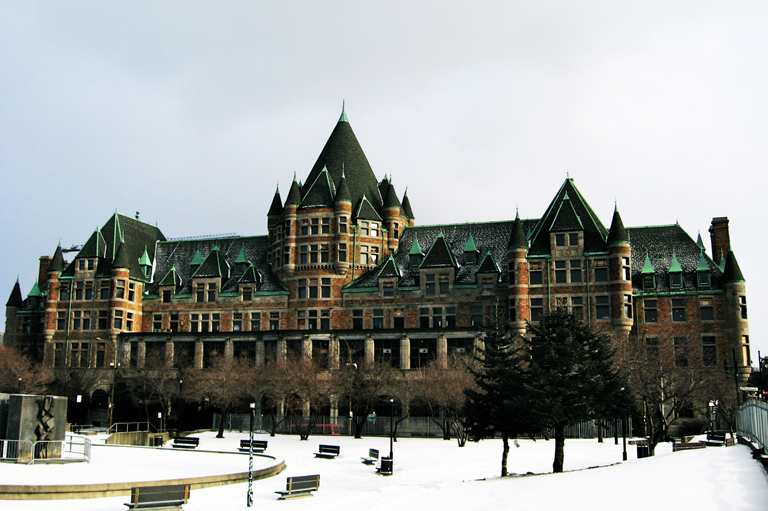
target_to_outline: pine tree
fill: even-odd
[[[629,394],[625,379],[613,365],[613,354],[608,336],[595,332],[579,318],[562,309],[543,316],[537,325],[529,324],[525,343],[530,354],[528,369],[531,385],[529,389],[532,419],[543,427],[554,430],[555,446],[553,472],[563,472],[564,458],[565,426],[592,419],[623,416],[630,405]]]
[[[509,450],[509,440],[525,434],[529,434],[536,428],[529,420],[527,397],[527,372],[524,353],[519,339],[510,335],[504,324],[497,315],[486,332],[484,346],[477,355],[477,363],[472,372],[478,388],[465,391],[468,398],[464,413],[467,420],[469,434],[473,441],[478,441],[484,438],[491,438],[499,434],[503,441],[501,472],[502,477],[507,475],[507,461]]]

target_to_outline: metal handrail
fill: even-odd
[[[110,427],[108,431],[109,433],[128,432],[160,432],[152,423],[148,422],[121,422],[119,423],[115,423]],[[124,426],[125,428],[123,431],[120,426]],[[137,429],[130,429],[134,427]],[[146,429],[139,429],[143,427]]]

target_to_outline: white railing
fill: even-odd
[[[33,442],[25,440],[12,440],[6,439],[0,440],[0,461],[10,461],[31,464],[38,462],[64,462],[83,461],[90,462],[91,456],[91,443],[89,439],[80,436],[68,435],[65,440],[51,441],[41,441]]]
[[[763,448],[768,448],[768,403],[760,401],[750,401],[740,407],[736,414],[736,430],[739,435],[753,442],[758,444]]]

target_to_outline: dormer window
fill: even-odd
[[[473,265],[476,264],[476,253],[474,252],[466,252],[465,255],[465,263],[469,265]]]
[[[558,247],[564,247],[568,246],[573,247],[579,247],[579,232],[573,232],[571,233],[555,233],[555,245]]]
[[[409,266],[412,267],[417,267],[420,265],[421,261],[421,255],[417,254],[410,254],[409,259]]]
[[[655,274],[647,274],[642,276],[643,289],[652,289],[656,287],[655,284]]]
[[[709,271],[701,271],[697,273],[697,279],[698,287],[710,287],[711,284],[710,273]]]
[[[669,273],[669,277],[670,287],[673,288],[681,288],[683,284],[682,275],[683,274],[679,272]]]

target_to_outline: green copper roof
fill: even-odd
[[[42,297],[42,294],[39,287],[37,282],[35,282],[35,283],[28,295],[28,297]]]
[[[675,253],[674,248],[673,251],[672,258],[670,266],[669,271],[670,272],[682,272],[683,270],[679,262]]]
[[[470,233],[466,244],[464,248],[464,252],[477,252],[477,250],[472,234]]]
[[[192,266],[197,266],[201,265],[203,261],[199,250],[197,250],[190,264]]]
[[[702,238],[700,233],[699,231],[696,243],[700,247],[702,251],[705,251],[706,249],[702,240]]]
[[[152,264],[147,251],[146,246],[145,249],[138,263],[142,266],[151,266]]]
[[[696,270],[697,272],[702,271],[709,271],[710,269],[709,265],[708,264],[706,256],[704,255],[704,251],[702,248],[700,255],[698,263]],[[699,238],[700,240],[700,235]]]
[[[342,107],[342,111],[341,116],[338,122],[348,122],[348,120],[345,111],[345,102],[343,101]]]
[[[655,270],[651,262],[648,254],[646,252],[645,260],[643,268],[641,272],[643,274],[655,274]]]
[[[417,237],[415,237],[411,248],[409,252],[409,255],[422,255],[424,254],[422,249],[421,248]]]
[[[722,250],[721,251],[721,260],[719,265],[719,269],[723,272],[725,268],[726,258],[726,257]]]
[[[248,264],[248,260],[246,256],[244,248],[241,248],[240,252],[236,261],[234,262],[237,264]]]

